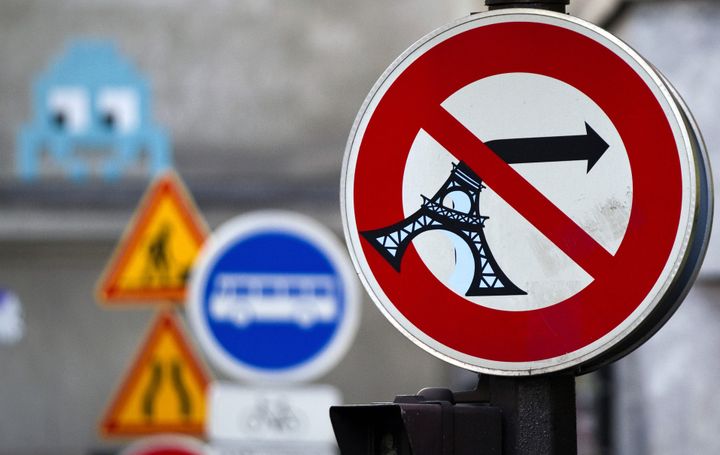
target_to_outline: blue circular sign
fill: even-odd
[[[190,285],[189,318],[197,338],[213,363],[229,375],[246,380],[276,380],[288,382],[307,380],[320,376],[335,365],[345,353],[356,330],[359,317],[356,282],[348,261],[336,239],[324,227],[305,217],[285,212],[260,212],[236,218],[223,225],[210,238],[199,255]]]

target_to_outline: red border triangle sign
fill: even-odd
[[[98,283],[96,295],[99,301],[115,306],[125,306],[139,303],[168,302],[183,303],[185,296],[187,279],[194,261],[208,234],[207,226],[179,177],[173,172],[168,172],[155,179],[143,197],[132,219],[126,229]]]
[[[128,373],[117,391],[100,424],[101,434],[106,437],[136,436],[163,433],[180,433],[196,435],[203,435],[206,416],[206,393],[209,380],[202,362],[195,356],[171,310],[164,310],[157,315]]]

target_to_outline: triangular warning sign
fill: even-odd
[[[184,302],[186,282],[197,254],[208,234],[208,229],[187,191],[178,176],[171,171],[157,178],[146,192],[98,283],[97,299],[106,303],[126,305],[133,302]]]
[[[136,436],[159,433],[181,433],[197,435],[203,435],[206,415],[206,394],[208,378],[202,365],[194,355],[186,341],[178,324],[171,311],[164,311],[159,314],[151,328],[147,337],[102,421],[100,427],[103,436]]]

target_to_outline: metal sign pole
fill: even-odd
[[[568,374],[556,374],[536,377],[508,377],[480,375],[479,389],[485,388],[491,405],[499,407],[502,411],[503,438],[502,436],[503,455],[577,455],[576,403],[575,396],[575,376]],[[496,10],[506,8],[536,8],[565,13],[569,0],[526,1],[520,0],[485,0],[489,10]]]
[[[576,409],[575,394],[575,376],[568,374],[555,374],[537,377],[508,377],[480,375],[479,390],[484,389],[488,396],[490,405],[502,409],[502,454],[507,455],[577,455]]]
[[[506,8],[533,8],[542,9],[559,12],[566,13],[566,6],[570,0],[547,0],[543,1],[523,0],[486,0],[485,3],[489,10],[496,10]]]

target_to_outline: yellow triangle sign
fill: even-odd
[[[184,337],[172,312],[167,310],[160,313],[153,324],[141,349],[101,422],[100,431],[104,437],[125,436],[137,436],[160,433],[180,433],[196,435],[203,435],[206,415],[206,392],[209,380],[202,365],[194,355]]]
[[[140,302],[174,301],[180,303],[184,301],[187,279],[194,261],[208,234],[208,229],[190,196],[176,173],[169,172],[162,175],[152,182],[124,233],[97,286],[97,299],[108,304],[128,304]]]

